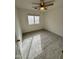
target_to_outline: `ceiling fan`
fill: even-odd
[[[40,2],[38,3],[31,3],[36,5],[38,5],[32,8],[42,10],[47,10],[47,7],[55,4],[54,3],[55,0],[49,1],[40,0]]]

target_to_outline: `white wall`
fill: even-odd
[[[45,13],[40,13],[36,11],[29,10],[25,9],[22,9],[18,8],[19,16],[21,25],[22,33],[24,33],[32,31],[41,29],[45,28],[45,29],[50,31],[51,32],[55,33],[61,36],[63,36],[63,8],[62,7],[58,7],[50,10],[48,10],[48,12],[44,14]],[[39,13],[40,17],[40,24],[38,25],[28,25],[28,16],[27,18],[28,14],[31,14],[38,15]]]
[[[22,33],[19,20],[18,13],[18,11],[16,7],[15,14],[15,34],[17,38],[18,39],[22,41]]]
[[[21,24],[22,32],[23,33],[32,31],[41,29],[45,26],[42,25],[44,24],[43,21],[44,23],[43,18],[43,14],[41,12],[41,15],[38,11],[34,11],[25,9],[19,9],[19,15]],[[27,18],[28,14],[40,15],[40,24],[34,25],[28,25],[28,16]]]
[[[46,29],[51,32],[55,33],[61,36],[63,36],[63,8],[61,7],[57,8],[55,8],[49,11],[45,14],[45,29]]]
[[[22,32],[23,33],[32,31],[36,30],[43,29],[43,28],[49,31],[57,34],[61,36],[63,36],[63,0],[55,0],[54,6],[49,7],[45,14],[44,13],[40,13],[38,10],[36,11],[26,9],[22,9],[18,8],[19,15],[21,24]],[[40,24],[38,25],[28,25],[28,16],[27,18],[28,14],[31,14],[38,15],[39,13],[40,17]]]

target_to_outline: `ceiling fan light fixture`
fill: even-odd
[[[44,7],[40,7],[40,10],[45,10],[45,8]]]
[[[39,6],[34,7],[34,9],[38,9],[43,11],[48,9],[47,8],[47,7],[53,5],[54,5],[53,1],[49,1],[45,2],[44,0],[40,0],[40,2],[38,3],[33,3]]]

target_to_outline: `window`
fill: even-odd
[[[32,16],[28,16],[28,22],[30,25],[34,24],[34,17]]]
[[[35,24],[39,24],[39,16],[35,16]]]
[[[39,24],[39,16],[28,16],[28,24],[31,25],[35,24]]]

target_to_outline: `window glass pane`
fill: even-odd
[[[39,16],[35,16],[35,24],[39,24]]]
[[[28,16],[28,21],[29,25],[35,24],[34,23],[34,16]]]

